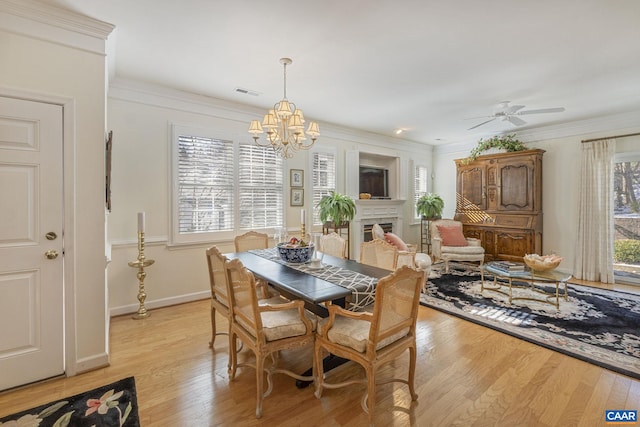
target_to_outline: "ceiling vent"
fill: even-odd
[[[235,90],[236,92],[249,95],[255,96],[259,96],[260,94],[259,92],[243,88],[239,87],[236,87]]]

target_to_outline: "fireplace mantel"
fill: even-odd
[[[376,223],[392,223],[393,233],[401,233],[402,227],[402,214],[404,203],[407,201],[403,199],[393,199],[389,200],[383,199],[354,199],[356,206],[356,214],[352,222],[351,230],[352,240],[351,254],[353,254],[353,259],[358,260],[360,252],[360,246],[364,239],[364,235],[363,226]]]

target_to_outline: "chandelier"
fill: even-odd
[[[273,109],[270,109],[264,117],[262,123],[258,120],[252,120],[248,132],[252,134],[256,145],[264,147],[271,147],[277,154],[283,158],[291,158],[295,152],[301,149],[309,149],[315,142],[320,133],[318,124],[315,122],[310,122],[306,131],[306,135],[310,137],[311,142],[308,142],[304,132],[304,124],[305,122],[302,110],[298,109],[294,103],[287,100],[286,87],[286,66],[292,64],[291,58],[281,58],[280,61],[284,67],[284,96],[282,100],[275,104]],[[265,132],[262,128],[266,129],[266,141],[260,141],[260,135]]]

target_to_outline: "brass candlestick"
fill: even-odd
[[[301,240],[305,240],[305,225],[303,222],[301,225]]]
[[[145,268],[154,264],[155,260],[151,259],[146,259],[144,253],[144,232],[138,231],[138,257],[136,261],[129,262],[128,265],[134,268],[138,268],[137,276],[139,283],[139,288],[137,298],[139,302],[139,310],[131,317],[137,320],[149,317],[150,314],[145,307],[144,303],[146,296],[144,285],[144,280],[146,276]]]

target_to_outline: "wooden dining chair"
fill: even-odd
[[[345,258],[346,248],[346,240],[339,235],[335,231],[325,235],[320,236],[320,251],[326,254],[341,258]]]
[[[219,250],[215,245],[206,250],[206,255],[208,267],[211,293],[211,313],[210,311],[212,334],[208,347],[213,348],[215,341],[217,335],[227,335],[230,328],[230,302],[228,294],[227,275],[225,266],[228,260]],[[279,304],[287,300],[280,297],[262,298],[262,294],[258,292],[259,304]],[[228,321],[228,329],[224,332],[217,331],[216,312],[225,317]]]
[[[227,319],[230,319],[229,302],[226,270],[225,265],[227,259],[219,250],[215,245],[206,250],[206,256],[208,265],[211,293],[211,319],[212,335],[209,343],[209,347],[213,348],[216,336],[219,335],[228,335],[228,332],[217,332],[216,323],[216,312],[218,312]]]
[[[291,301],[277,305],[258,305],[254,275],[246,269],[239,259],[234,259],[226,263],[228,290],[232,314],[229,340],[230,356],[229,379],[234,380],[237,368],[246,366],[253,367],[256,371],[256,418],[262,417],[262,403],[264,398],[270,395],[273,386],[271,376],[275,373],[283,373],[302,381],[313,381],[314,376],[303,376],[277,366],[279,351],[303,347],[313,343],[316,321],[314,316],[305,311],[303,300]],[[255,364],[239,364],[236,349],[236,337],[255,354]],[[271,367],[265,368],[265,360],[271,354],[273,361]],[[264,390],[265,372],[267,381],[267,389]],[[316,365],[312,360],[312,366]]]
[[[235,252],[244,252],[255,249],[268,249],[268,235],[265,233],[261,233],[253,231],[249,231],[234,238]],[[278,292],[271,287],[269,287],[267,283],[261,279],[257,279],[257,286],[262,298],[270,298],[278,295]]]
[[[236,236],[234,239],[235,251],[238,252],[245,252],[254,249],[264,249],[268,248],[268,235],[265,233],[261,233],[253,231],[249,231],[241,235]]]
[[[380,239],[374,239],[367,242],[363,242],[361,245],[359,263],[375,266],[384,269],[392,271],[396,269],[398,255],[398,251],[396,247]]]
[[[362,407],[369,417],[369,422],[372,426],[375,407],[375,385],[393,382],[400,382],[408,385],[411,400],[417,400],[414,384],[416,361],[416,323],[423,272],[404,266],[378,281],[372,312],[355,312],[346,310],[336,305],[329,305],[329,317],[319,322],[315,345],[316,381],[316,397],[320,399],[324,388],[331,389],[342,387],[357,383],[367,383],[367,388],[361,403]],[[325,382],[322,360],[323,351],[356,362],[365,369],[366,379],[357,379],[334,383]],[[394,378],[376,383],[376,372],[380,366],[390,362],[402,354],[409,349],[409,366],[407,378]]]

